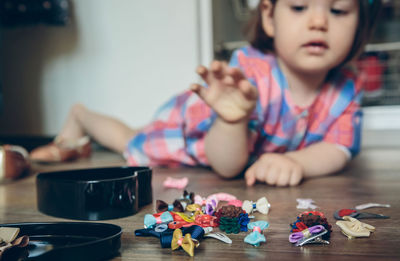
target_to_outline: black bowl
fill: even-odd
[[[138,207],[148,204],[152,202],[152,189],[151,184],[152,170],[147,167],[111,167],[109,168],[97,168],[41,173],[37,176],[36,188],[37,186],[37,199],[39,211],[51,216],[81,220],[100,220],[120,218],[132,215],[138,211]]]
[[[18,236],[29,235],[29,245],[25,248],[14,248],[4,253],[4,260],[10,260],[61,261],[68,261],[72,260],[77,261],[100,260],[104,260],[118,255],[121,244],[121,240],[122,228],[116,225],[111,224],[87,222],[58,222],[54,223],[26,223],[0,224],[1,227],[15,227],[20,228],[20,232]]]

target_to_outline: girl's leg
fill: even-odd
[[[114,118],[91,111],[81,104],[77,104],[72,107],[70,111],[65,124],[58,136],[58,138],[68,140],[75,140],[87,135],[95,140],[102,145],[119,153],[123,153],[128,142],[138,131],[132,129],[120,121]]]

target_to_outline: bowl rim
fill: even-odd
[[[41,180],[42,181],[46,181],[58,183],[82,183],[86,184],[90,183],[111,182],[119,181],[133,178],[134,177],[138,178],[138,172],[145,171],[151,171],[151,168],[145,167],[121,166],[123,167],[108,167],[88,168],[65,170],[56,171],[42,172],[37,175],[37,181]],[[94,175],[98,173],[102,173],[104,171],[108,171],[113,170],[117,171],[122,170],[128,170],[130,169],[134,171],[130,174],[127,174],[123,177],[98,178],[88,179],[76,179],[68,178],[68,175],[72,175],[80,172],[84,173],[86,172]]]

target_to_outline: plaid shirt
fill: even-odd
[[[258,89],[259,95],[256,107],[247,126],[250,130],[250,163],[266,152],[282,152],[298,150],[320,141],[336,144],[351,156],[355,156],[360,151],[360,138],[362,114],[360,106],[362,84],[361,77],[357,78],[351,70],[343,69],[332,76],[328,82],[322,86],[317,97],[309,107],[299,107],[294,103],[285,78],[280,69],[274,56],[269,54],[264,54],[251,47],[244,47],[234,52],[229,66],[240,68],[252,84]],[[153,121],[142,129],[128,144],[124,155],[130,165],[168,166],[187,165],[208,165],[204,147],[204,139],[216,116],[215,112],[210,108],[194,93],[189,90],[170,100],[159,109]]]

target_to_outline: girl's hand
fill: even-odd
[[[285,186],[294,186],[299,184],[302,179],[304,175],[304,171],[301,165],[295,161],[284,154],[270,153],[265,153],[246,171],[245,176],[246,182],[248,186],[254,185],[256,181],[264,182],[270,185]]]
[[[254,109],[255,108],[258,95],[257,89],[249,82],[238,68],[230,68],[225,62],[213,61],[209,69],[203,66],[197,67],[197,72],[207,84],[208,88],[202,86],[198,84],[194,84],[191,86],[191,90],[197,93],[201,99],[205,101],[219,116],[224,121],[230,123],[236,123],[249,117]]]

